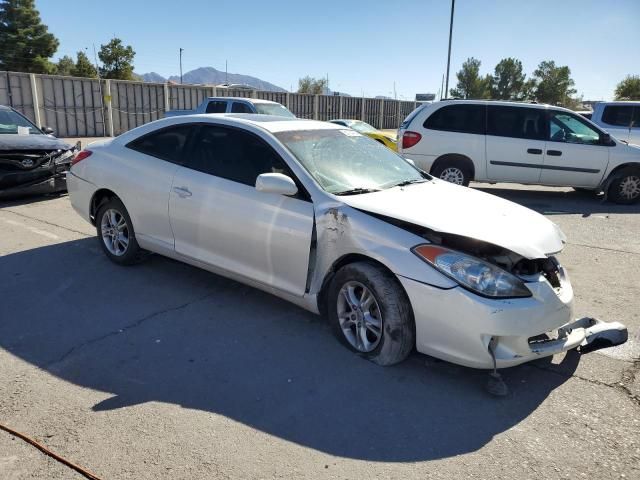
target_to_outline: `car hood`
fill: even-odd
[[[0,151],[34,150],[68,150],[73,146],[62,140],[52,136],[44,135],[29,135],[3,134],[0,137]]]
[[[409,185],[405,187],[395,187],[378,192],[357,195],[341,196],[340,200],[353,208],[397,219],[427,228],[442,233],[448,233],[476,239],[499,246],[530,259],[541,258],[562,250],[566,238],[558,226],[537,212],[487,193],[434,179],[427,182]]]

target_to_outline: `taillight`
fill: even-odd
[[[92,155],[93,152],[89,150],[81,150],[81,151],[77,153],[74,157],[71,162],[71,165],[74,165]]]
[[[420,141],[422,137],[419,133],[411,131],[405,131],[402,137],[402,149],[410,148],[416,145]]]

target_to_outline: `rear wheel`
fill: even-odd
[[[634,168],[626,168],[618,172],[612,180],[609,185],[607,193],[607,198],[616,203],[623,204],[632,204],[638,202],[640,199],[640,169]]]
[[[328,297],[328,314],[335,334],[341,342],[354,352],[380,365],[391,365],[401,362],[409,355],[415,344],[414,322],[410,303],[402,287],[394,276],[379,266],[364,262],[358,262],[347,265],[339,270],[332,281]]]
[[[435,167],[432,171],[432,175],[442,180],[459,185],[468,186],[472,175],[471,169],[465,161],[458,159],[448,159],[437,163]]]
[[[100,207],[96,216],[96,224],[97,234],[102,248],[106,255],[115,263],[122,265],[130,265],[138,262],[144,257],[144,252],[139,246],[136,240],[132,223],[128,213],[123,203],[118,198],[111,198]]]

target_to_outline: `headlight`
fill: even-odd
[[[56,164],[61,163],[66,160],[72,157],[74,153],[75,149],[71,149],[62,153],[62,154],[55,158],[54,163]]]
[[[508,272],[490,263],[469,255],[434,245],[420,245],[412,249],[413,253],[465,288],[486,297],[497,298],[531,297],[531,292],[520,279]]]

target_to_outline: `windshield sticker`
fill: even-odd
[[[346,130],[347,129],[341,129],[340,132],[342,132],[344,135],[352,137],[357,137],[362,136],[361,134],[354,130],[350,129]]]
[[[17,129],[17,134],[20,135],[29,135],[30,133],[30,128],[28,127],[18,126]]]

